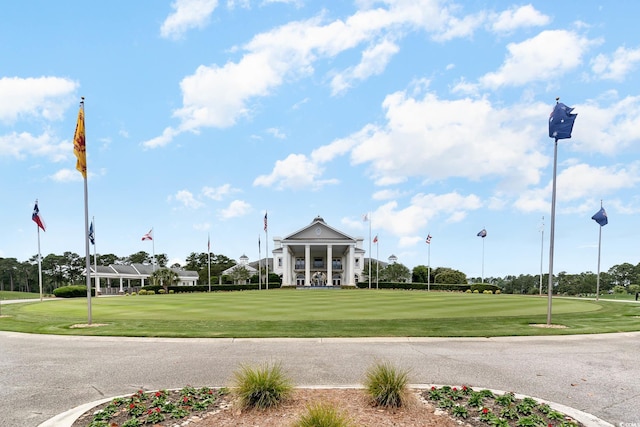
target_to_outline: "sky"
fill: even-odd
[[[553,272],[597,272],[600,233],[600,271],[625,262],[640,263],[637,226],[640,218],[640,42],[636,31],[640,2],[548,2],[400,0],[315,1],[311,0],[155,0],[95,2],[37,0],[2,4],[0,23],[0,256],[25,261],[38,253],[38,232],[31,216],[36,198],[47,229],[39,237],[41,254],[85,253],[84,184],[73,153],[73,139],[81,96],[85,101],[89,220],[95,222],[96,252],[124,257],[141,251],[167,255],[171,263],[183,263],[189,254],[210,251],[237,260],[245,254],[253,261],[273,249],[273,237],[284,237],[310,224],[316,216],[351,237],[363,237],[365,250],[385,262],[391,254],[410,269],[418,265],[455,268],[473,278],[549,272],[554,145],[547,123],[557,97],[578,114],[571,139],[558,140]],[[603,204],[610,222],[602,228],[590,218]],[[153,241],[141,240],[153,228]],[[268,232],[263,229],[265,212],[268,216]]]

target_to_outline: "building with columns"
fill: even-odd
[[[354,238],[326,224],[322,217],[318,216],[307,226],[283,238],[274,237],[273,262],[273,272],[282,277],[282,287],[291,286],[354,286],[362,277],[365,261],[365,251],[363,247],[363,238]]]

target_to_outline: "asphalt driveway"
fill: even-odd
[[[282,339],[168,339],[54,336],[0,332],[0,426],[33,427],[58,414],[79,405],[107,397],[132,393],[139,389],[179,388],[186,386],[229,386],[232,374],[241,363],[281,362],[297,385],[360,385],[366,368],[375,361],[386,360],[411,371],[411,382],[418,384],[464,384],[525,394],[565,405],[594,415],[615,425],[640,427],[640,333],[546,337],[474,338]]]

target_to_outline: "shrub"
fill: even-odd
[[[408,372],[406,371],[397,369],[388,362],[382,362],[374,365],[366,371],[364,384],[367,392],[377,406],[388,407],[398,407],[405,406],[408,401],[409,395],[407,387],[408,385]]]
[[[479,290],[478,289],[474,289],[473,292],[475,294],[479,294]]]
[[[145,295],[147,294],[147,290],[143,289],[140,289],[138,293],[138,295]]]
[[[239,371],[234,372],[235,384],[235,392],[239,398],[241,406],[247,408],[251,407],[261,409],[265,409],[277,406],[283,401],[290,396],[293,389],[292,382],[285,374],[280,364],[271,365],[265,364],[255,369],[245,365],[241,365]]]
[[[67,298],[86,297],[87,295],[87,290],[86,286],[76,285],[66,286],[60,287],[54,290],[53,293],[55,297],[63,298]],[[91,288],[91,295],[95,297],[95,289]]]
[[[333,406],[325,404],[317,404],[312,406],[307,407],[306,413],[302,414],[298,420],[292,425],[295,427],[349,427],[354,425],[346,413],[337,411]]]

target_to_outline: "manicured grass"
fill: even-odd
[[[39,294],[27,292],[5,291],[0,291],[0,300],[5,300],[28,299],[39,299]]]
[[[255,291],[92,298],[92,324],[106,324],[90,328],[71,328],[72,325],[87,323],[87,299],[75,299],[4,305],[0,322],[0,330],[51,334],[172,337],[359,337],[382,336],[461,336],[470,337],[528,335],[546,335],[640,331],[640,304],[553,298],[552,323],[567,326],[563,329],[539,328],[529,325],[547,323],[547,297],[531,296],[376,290],[273,290]]]

